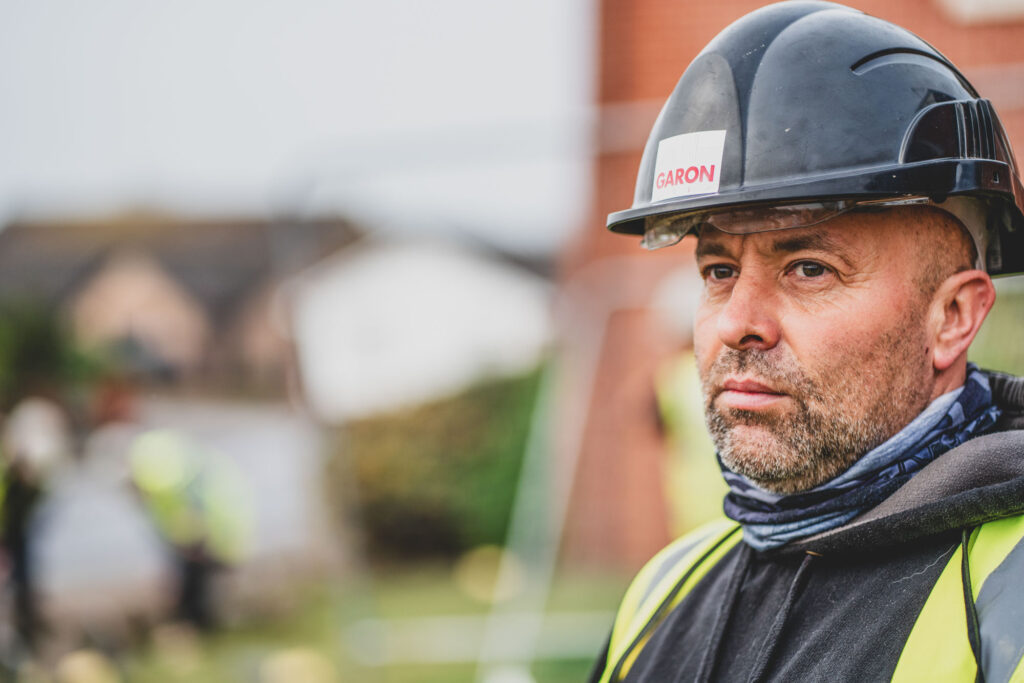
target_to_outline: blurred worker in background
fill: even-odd
[[[23,646],[30,650],[34,648],[40,623],[35,601],[30,531],[33,515],[54,472],[69,461],[72,449],[68,420],[60,407],[51,401],[36,397],[24,399],[13,408],[4,425],[2,443],[3,486],[2,497],[2,541],[9,567],[9,580],[14,602],[14,626]]]
[[[215,625],[215,615],[211,602],[210,583],[215,571],[232,565],[242,559],[250,534],[252,505],[242,475],[228,458],[199,444],[182,433],[171,429],[156,429],[145,432],[135,439],[129,454],[132,480],[160,534],[172,548],[179,564],[180,580],[177,616],[200,629],[209,629]]]

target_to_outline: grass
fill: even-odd
[[[997,291],[996,303],[979,332],[975,341],[970,350],[969,357],[983,368],[1005,371],[1014,374],[1024,374],[1024,346],[1018,342],[1021,316],[1024,311],[1024,288],[1017,282],[1018,278],[996,279]]]
[[[235,626],[201,637],[174,627],[157,632],[149,644],[123,658],[121,665],[125,680],[139,683],[185,681],[189,683],[268,681],[355,681],[371,683],[455,683],[474,681],[476,667],[474,662],[440,663],[402,663],[368,666],[352,648],[351,627],[363,619],[387,619],[449,615],[484,615],[489,608],[463,594],[451,579],[451,573],[444,565],[431,565],[391,567],[364,578],[308,587],[292,610],[278,618]],[[625,585],[623,577],[563,575],[554,584],[548,609],[570,611],[613,610]],[[531,670],[538,683],[565,683],[585,680],[593,662],[591,658],[535,662]],[[601,643],[594,643],[595,656]]]

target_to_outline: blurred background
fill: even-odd
[[[610,628],[614,608],[632,573],[670,538],[718,514],[722,490],[703,424],[692,363],[690,321],[697,292],[690,245],[652,254],[603,230],[605,214],[629,206],[640,152],[659,107],[690,60],[725,25],[761,4],[747,1],[523,0],[515,3],[312,0],[140,2],[136,0],[0,0],[0,574],[0,681],[479,681],[513,683],[583,681]],[[1024,0],[868,0],[858,7],[914,30],[950,57],[998,110],[1018,151],[1024,148]],[[1024,290],[1013,278],[998,282],[1000,299],[974,350],[985,367],[1024,372],[1019,336]]]

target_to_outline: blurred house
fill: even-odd
[[[66,304],[75,338],[89,347],[114,347],[123,353],[130,353],[129,362],[146,365],[156,370],[187,373],[191,369],[201,367],[213,332],[213,322],[204,310],[202,302],[173,277],[159,262],[156,257],[140,251],[118,248],[96,270],[78,292],[73,293]]]
[[[506,255],[438,241],[413,240],[400,243],[365,242],[325,260],[300,274],[289,284],[287,296],[305,393],[315,414],[329,421],[339,422],[412,405],[455,393],[484,376],[522,373],[538,365],[553,336],[550,308],[551,287],[542,265],[517,262]]]
[[[42,609],[58,638],[129,632],[133,616],[151,622],[167,616],[176,589],[172,560],[128,484],[128,452],[135,437],[149,429],[176,429],[235,465],[240,486],[252,496],[251,536],[238,566],[224,574],[218,595],[226,614],[242,614],[284,602],[299,580],[325,568],[339,548],[328,520],[321,482],[325,449],[321,426],[281,402],[245,403],[210,399],[210,394],[253,394],[280,398],[296,371],[287,316],[276,295],[282,283],[301,270],[354,244],[361,233],[343,220],[192,219],[136,214],[101,220],[25,221],[9,225],[0,234],[0,303],[28,303],[58,314],[80,344],[105,351],[134,381],[189,388],[184,397],[141,392],[138,401],[101,419],[101,424],[83,424],[81,456],[54,481],[34,520],[31,543]]]
[[[0,301],[29,300],[59,313],[81,344],[105,349],[142,381],[188,387],[185,394],[142,392],[138,406],[115,415],[87,438],[82,459],[54,488],[41,515],[35,542],[46,613],[72,632],[82,624],[108,622],[115,632],[133,605],[155,619],[168,609],[168,558],[126,495],[127,452],[134,438],[149,429],[174,429],[233,462],[252,497],[252,536],[242,562],[224,578],[221,594],[227,612],[240,613],[286,599],[290,584],[328,565],[340,551],[324,498],[322,469],[327,452],[323,422],[283,404],[218,400],[211,395],[255,389],[280,396],[286,382],[299,377],[315,416],[334,423],[451,394],[489,374],[515,374],[535,368],[552,340],[548,264],[518,259],[492,249],[416,240],[399,243],[367,239],[345,221],[184,220],[160,216],[129,215],[102,221],[21,222],[0,231]],[[121,552],[130,552],[137,562],[120,563]],[[117,596],[97,604],[94,595]]]
[[[564,398],[562,414],[572,414],[576,403],[583,406],[582,414],[560,421],[562,457],[580,458],[566,534],[566,552],[571,560],[633,570],[668,541],[671,530],[665,483],[666,446],[655,409],[654,385],[659,369],[675,353],[692,345],[688,334],[663,316],[667,283],[683,268],[692,268],[692,243],[657,253],[642,252],[637,240],[610,234],[603,228],[608,213],[630,207],[642,149],[655,118],[682,72],[707,42],[731,22],[765,3],[754,0],[725,0],[665,3],[658,0],[602,0],[598,3],[596,104],[598,117],[593,144],[593,201],[587,221],[563,256],[560,286],[567,315],[560,318],[568,358],[583,358]],[[863,11],[905,26],[926,39],[956,63],[982,95],[992,100],[1018,153],[1024,146],[1024,4],[1002,0],[860,0],[851,3]],[[692,309],[692,292],[678,291],[677,310]],[[692,457],[711,457],[711,453],[694,453]]]
[[[278,391],[283,387],[292,359],[280,313],[274,309],[274,291],[285,278],[354,242],[360,233],[349,223],[341,220],[196,220],[151,214],[129,214],[104,220],[33,221],[13,223],[0,233],[0,300],[27,301],[60,312],[80,343],[110,351],[140,378],[212,386]]]

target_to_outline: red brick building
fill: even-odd
[[[653,385],[655,368],[683,341],[669,334],[652,310],[651,298],[663,276],[691,256],[685,247],[652,254],[641,251],[637,240],[609,234],[603,228],[607,213],[629,207],[642,148],[657,112],[686,67],[707,42],[732,21],[766,3],[749,0],[599,0],[597,107],[601,113],[594,142],[594,196],[589,218],[564,257],[562,275],[567,310],[573,311],[566,335],[571,387],[565,401],[583,400],[582,412],[562,425],[563,431],[579,428],[577,436],[563,434],[562,448],[577,449],[579,461],[566,532],[566,556],[571,560],[633,570],[667,541],[670,534],[662,481],[665,447],[657,422]],[[983,96],[992,100],[1019,154],[1024,153],[1024,5],[988,0],[863,0],[855,5],[861,10],[909,28],[940,50],[963,71]]]

